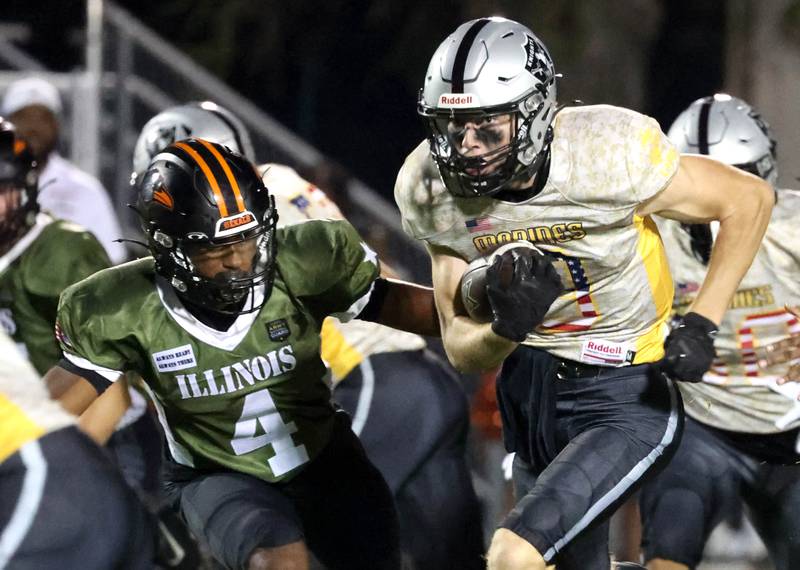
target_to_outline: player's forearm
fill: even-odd
[[[720,220],[720,229],[714,244],[707,274],[702,287],[690,310],[694,311],[719,324],[741,280],[749,268],[758,250],[769,221],[771,211],[774,201],[774,195],[770,185],[761,182],[726,218]]]
[[[477,323],[464,316],[455,316],[446,327],[443,336],[443,344],[449,360],[454,367],[464,373],[479,372],[496,367],[516,348],[518,344],[495,334],[491,328],[491,323]]]
[[[434,299],[433,290],[429,287],[391,279],[385,279],[386,290],[377,322],[390,327],[425,336],[440,337],[439,318]]]
[[[122,378],[111,386],[80,415],[79,422],[80,429],[100,445],[105,445],[115,431],[131,402],[127,382]]]

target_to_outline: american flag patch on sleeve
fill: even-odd
[[[480,217],[464,221],[465,225],[469,232],[472,233],[482,231],[487,231],[491,229],[492,225],[489,217]]]

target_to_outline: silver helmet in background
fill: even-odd
[[[774,187],[778,178],[776,144],[768,125],[752,107],[740,99],[721,92],[695,101],[677,117],[669,129],[668,136],[680,152],[705,155],[763,178]],[[698,260],[707,265],[709,261],[718,226],[717,221],[710,224],[682,224],[683,229],[689,234],[692,251]]]
[[[508,187],[515,181],[526,182],[541,167],[548,153],[552,135],[552,124],[556,110],[556,93],[554,65],[550,55],[543,43],[525,26],[506,18],[493,17],[473,20],[463,24],[441,44],[431,59],[418,103],[418,113],[427,121],[431,151],[449,192],[462,197],[488,196]],[[478,156],[465,156],[459,152],[464,131],[459,125],[483,116],[488,119],[509,114],[512,120],[510,143]]]
[[[200,138],[221,144],[246,157],[251,162],[255,160],[254,152],[249,133],[241,120],[228,110],[210,101],[185,104],[169,108],[152,117],[143,127],[135,145],[131,183],[136,184],[146,170],[152,158],[173,142],[193,137]]]
[[[774,186],[777,182],[778,174],[776,154],[776,144],[769,126],[751,106],[741,99],[722,93],[696,100],[678,116],[669,129],[668,135],[682,153],[703,154],[761,177]]]

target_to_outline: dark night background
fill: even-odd
[[[709,94],[722,86],[726,2],[709,0],[583,2],[579,0],[545,2],[428,2],[421,0],[373,2],[353,0],[270,2],[190,0],[123,0],[120,4],[273,116],[382,193],[390,194],[396,172],[405,156],[424,135],[415,111],[417,93],[433,49],[461,22],[482,15],[506,15],[529,25],[549,46],[558,70],[566,76],[559,85],[561,102],[572,99],[626,105],[655,116],[666,130],[679,111],[695,98]],[[61,72],[83,65],[82,38],[85,16],[85,2],[78,0],[35,2],[6,0],[0,9],[0,20],[29,23],[33,32],[24,46],[50,68]],[[588,66],[596,43],[604,53],[602,66]],[[631,58],[640,64],[640,77],[627,72]],[[607,49],[607,39],[621,38],[619,47]]]

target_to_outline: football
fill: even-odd
[[[533,249],[539,251],[534,245],[526,241],[517,241],[502,245],[486,256],[479,257],[470,262],[462,276],[460,284],[460,292],[463,305],[469,317],[473,320],[480,323],[492,322],[493,316],[486,292],[486,271],[492,264],[497,256],[512,249],[521,248]]]

